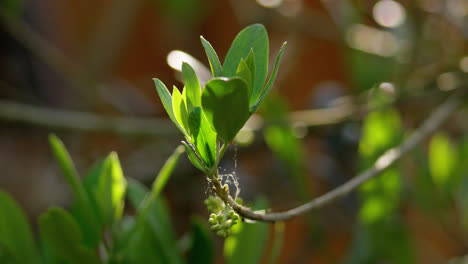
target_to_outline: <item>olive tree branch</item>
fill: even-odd
[[[249,208],[239,204],[231,197],[227,187],[223,186],[217,172],[213,175],[209,176],[214,191],[225,203],[230,205],[238,214],[245,218],[260,221],[271,222],[284,221],[322,207],[329,204],[350,193],[366,181],[377,176],[392,165],[407,153],[414,148],[425,138],[433,132],[446,120],[453,114],[458,107],[462,105],[464,96],[467,93],[465,88],[460,89],[464,89],[463,94],[457,93],[453,94],[443,103],[425,120],[421,126],[417,129],[404,141],[397,147],[389,149],[381,156],[377,160],[373,166],[348,181],[340,186],[306,203],[295,208],[282,212],[268,213],[264,214],[253,211]]]

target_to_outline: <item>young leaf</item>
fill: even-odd
[[[153,183],[151,192],[152,198],[152,199],[156,199],[166,184],[175,168],[182,153],[184,153],[184,149],[185,148],[180,145],[174,150],[174,152],[167,160],[163,166],[160,170],[154,182]]]
[[[72,161],[61,140],[53,134],[49,138],[50,144],[54,155],[61,168],[67,182],[72,190],[75,201],[75,216],[79,221],[80,226],[84,234],[87,245],[93,246],[96,245],[99,240],[100,226],[98,217],[95,212],[92,202],[79,178]]]
[[[187,90],[185,86],[183,88],[182,95],[182,99],[185,104],[186,107],[187,115],[192,111],[194,106],[193,107],[192,101],[188,98],[187,94]]]
[[[117,154],[113,151],[106,159],[103,170],[99,177],[97,188],[94,193],[98,205],[100,213],[103,217],[103,223],[110,224],[116,220],[120,219],[122,215],[124,204],[124,196],[127,183],[124,177]]]
[[[188,132],[189,128],[188,123],[188,114],[187,107],[183,98],[177,87],[174,86],[173,92],[172,95],[172,104],[175,117],[177,121],[181,126],[183,129],[183,134],[187,136],[189,135]]]
[[[200,157],[207,167],[210,168],[214,165],[215,161],[216,149],[216,132],[212,130],[207,120],[200,107],[197,107],[190,113],[189,120],[190,131],[192,132],[192,137],[194,141],[195,148]]]
[[[220,62],[218,57],[215,51],[209,42],[201,36],[200,37],[200,38],[206,54],[208,58],[212,73],[213,77],[219,77],[223,76],[223,69]]]
[[[248,89],[248,97],[250,98],[252,91],[253,84],[253,80],[251,74],[251,72],[248,66],[244,60],[245,59],[241,59],[236,74],[239,77],[243,79],[246,81]],[[249,104],[250,106],[250,101]]]
[[[273,85],[276,78],[279,67],[279,66],[283,52],[287,43],[288,42],[284,42],[276,59],[274,68],[271,74],[268,82],[263,90],[262,90],[260,95],[258,99],[255,103],[250,109],[250,114],[252,115],[260,106],[265,97],[271,89]]]
[[[194,70],[193,69],[190,65],[184,62],[183,61],[182,68],[182,74],[185,86],[187,91],[187,95],[188,99],[192,102],[193,107],[200,107],[201,105],[201,88],[197,77]]]
[[[5,250],[6,254],[14,260],[18,263],[37,263],[39,259],[39,255],[29,223],[25,214],[18,204],[6,193],[0,190],[0,251]],[[2,253],[0,252],[0,261],[1,257]]]
[[[181,124],[179,124],[176,118],[173,110],[172,99],[171,95],[165,85],[159,79],[155,78],[153,78],[157,91],[159,96],[168,115],[172,121],[179,129],[182,133],[186,134],[185,130],[182,128]]]
[[[248,90],[246,82],[242,79],[237,77],[233,78],[215,78],[208,82],[202,93],[202,105],[203,111],[209,123],[221,139],[226,143],[231,141],[243,126],[249,117],[249,107]]]
[[[94,250],[85,246],[83,236],[77,223],[69,213],[60,208],[50,208],[48,212],[40,216],[39,221],[39,230],[41,235],[46,241],[47,245],[51,247],[54,254],[58,255],[69,263],[79,263],[96,264],[100,262]]]
[[[186,150],[187,155],[192,164],[197,168],[202,171],[205,172],[205,169],[200,158],[197,156],[191,146],[187,143],[183,141],[182,142]]]
[[[254,24],[243,29],[235,38],[226,56],[223,67],[223,76],[230,77],[235,76],[240,60],[247,57],[250,51],[253,50],[255,61],[255,65],[254,84],[251,97],[253,101],[256,101],[264,85],[267,76],[268,68],[269,41],[267,32],[264,26],[260,24]]]

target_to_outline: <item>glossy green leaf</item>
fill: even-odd
[[[245,61],[243,60],[245,59],[241,59],[237,70],[236,75],[244,80],[247,84],[248,90],[248,94],[249,98],[250,98],[252,91],[253,83],[253,79],[249,67]]]
[[[195,72],[192,67],[188,64],[184,62],[183,61],[182,68],[182,74],[184,82],[185,88],[186,86],[185,90],[187,90],[187,96],[191,103],[192,103],[193,107],[200,107],[201,105],[201,88],[197,77]]]
[[[198,217],[191,220],[191,227],[192,245],[189,251],[187,264],[197,264],[202,263],[207,264],[214,263],[214,248],[213,241],[211,237],[211,233],[208,228],[206,220],[205,220]]]
[[[202,160],[208,168],[212,168],[215,163],[216,147],[216,132],[212,130],[210,125],[202,111],[201,107],[197,107],[190,113],[189,120],[189,125],[192,136],[194,140],[194,145],[197,152]]]
[[[267,242],[269,228],[269,224],[260,222],[250,223],[240,221],[232,227],[232,235],[225,239],[224,252],[227,264],[235,264],[239,263],[246,264],[254,264],[261,263],[261,259],[265,249]],[[256,210],[264,209],[268,207],[267,201],[264,199],[257,199],[253,208]]]
[[[208,121],[221,139],[225,142],[230,142],[235,136],[249,118],[248,93],[247,85],[244,80],[237,77],[233,78],[215,78],[208,82],[203,91],[202,96],[202,105],[203,111]]]
[[[187,90],[185,86],[183,88],[182,95],[182,99],[185,104],[187,112],[188,115],[191,111],[192,111],[194,107],[191,100],[188,98],[187,94]],[[188,130],[187,132],[189,132]]]
[[[455,148],[452,145],[449,138],[445,134],[441,133],[437,133],[432,137],[429,148],[429,167],[432,178],[435,184],[440,187],[444,188],[448,187],[457,168],[457,161],[458,155]]]
[[[238,34],[234,40],[226,56],[223,66],[223,72],[225,77],[231,77],[235,76],[239,63],[242,58],[246,59],[252,49],[255,59],[255,64],[254,85],[251,97],[253,101],[256,101],[262,90],[267,76],[268,68],[269,41],[267,32],[264,26],[260,24],[255,24],[247,27]]]
[[[205,172],[205,170],[201,160],[195,153],[191,146],[188,144],[190,143],[182,142],[186,150],[187,155],[192,164],[197,168],[202,171]]]
[[[260,106],[265,97],[269,92],[273,86],[274,83],[276,79],[279,67],[281,61],[282,55],[286,46],[287,42],[284,42],[276,59],[274,68],[271,74],[268,82],[263,90],[262,89],[258,99],[255,103],[251,108],[250,110],[250,114],[253,114]]]
[[[104,223],[109,224],[121,218],[123,212],[124,204],[125,190],[127,184],[123,174],[117,154],[112,152],[105,161],[103,170],[99,178],[97,188],[94,194],[102,216]]]
[[[209,42],[201,36],[200,35],[201,42],[205,50],[205,52],[208,58],[213,77],[219,77],[223,76],[223,69],[220,62],[218,57],[215,51]]]
[[[26,264],[39,263],[39,256],[32,232],[26,216],[24,212],[20,207],[7,193],[0,191],[0,251],[4,251],[0,255],[4,255],[5,263],[7,258],[13,262],[11,263],[22,263]]]
[[[164,84],[159,79],[155,78],[153,78],[154,84],[155,82],[156,89],[165,109],[168,115],[172,121],[179,129],[182,133],[186,134],[185,130],[182,128],[181,124],[179,124],[175,116],[172,103],[172,97],[170,93]]]
[[[136,181],[129,180],[128,189],[127,194],[130,202],[138,211],[137,222],[134,228],[135,233],[129,238],[128,245],[129,250],[126,253],[131,260],[139,259],[139,255],[146,249],[154,252],[152,253],[144,253],[151,261],[144,263],[167,263],[176,264],[183,263],[180,253],[178,249],[173,226],[172,226],[167,207],[161,198],[153,199],[149,199],[151,196],[146,187]]]
[[[174,85],[172,96],[172,104],[175,117],[178,123],[182,126],[184,135],[189,135],[188,130],[189,129],[188,122],[188,114],[187,107],[179,90]]]
[[[99,219],[96,213],[95,208],[92,203],[92,201],[79,178],[73,163],[61,140],[54,135],[50,135],[49,139],[52,150],[56,160],[57,160],[68,184],[72,190],[74,198],[75,217],[76,217],[85,236],[85,241],[88,245],[92,246],[96,245],[100,237],[100,228]]]
[[[90,263],[88,264],[100,263],[95,250],[85,246],[83,235],[78,224],[72,216],[64,210],[60,208],[51,208],[44,214],[39,217],[39,229],[41,236],[51,248],[54,254],[58,255],[69,263]]]

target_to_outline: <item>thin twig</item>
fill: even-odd
[[[433,132],[447,119],[451,116],[454,112],[463,102],[463,97],[457,93],[454,94],[435,110],[424,122],[419,128],[415,131],[402,143],[397,147],[388,150],[378,159],[373,166],[345,183],[339,187],[332,190],[314,199],[307,203],[293,209],[282,212],[263,214],[257,213],[252,211],[248,208],[239,204],[233,199],[222,185],[217,174],[210,177],[213,184],[214,190],[219,197],[226,203],[230,205],[238,214],[248,219],[269,222],[284,221],[322,207],[329,204],[350,193],[366,181],[377,176],[392,165],[421,142],[426,137]]]
[[[61,110],[32,106],[0,100],[0,119],[12,122],[18,122],[40,126],[72,130],[91,132],[108,132],[126,135],[172,137],[179,135],[170,120],[166,119],[145,118],[108,117],[84,112]]]

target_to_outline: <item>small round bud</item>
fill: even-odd
[[[221,222],[223,219],[224,218],[223,215],[217,215],[217,217],[216,217],[219,222]]]
[[[225,231],[223,230],[221,230],[216,233],[218,236],[226,238],[227,235]]]

